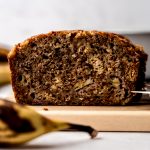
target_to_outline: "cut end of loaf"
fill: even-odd
[[[124,105],[130,102],[135,98],[136,94],[131,93],[132,90],[141,90],[144,84],[145,74],[145,63],[147,59],[147,56],[141,48],[132,44],[128,39],[116,34],[94,31],[58,31],[32,37],[24,42],[17,45],[9,55],[9,61],[11,72],[13,89],[17,102],[24,104],[41,105]]]

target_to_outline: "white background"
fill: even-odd
[[[103,30],[119,32],[129,32],[150,31],[150,0],[0,0],[0,42],[6,44],[13,45],[31,36],[36,34],[48,32],[51,30],[76,29],[88,29]]]

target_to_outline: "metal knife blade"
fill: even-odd
[[[137,93],[138,95],[138,93],[143,94],[150,94],[150,91],[130,91],[133,93]]]
[[[143,90],[139,91],[131,91],[132,93],[136,93],[139,94],[137,93],[142,94],[146,95],[146,94],[150,95],[150,84],[149,83],[145,83],[144,86]]]

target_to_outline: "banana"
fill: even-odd
[[[10,83],[10,72],[7,59],[7,56],[9,52],[9,50],[5,47],[1,45],[0,46],[0,85],[2,85],[6,83]]]
[[[9,68],[8,63],[0,63],[0,85],[7,84],[5,83],[10,83],[10,79],[11,81],[10,76],[10,72]]]
[[[86,126],[75,124],[64,122],[57,121],[46,118],[27,106],[18,104],[7,100],[1,99],[0,102],[0,147],[16,146],[17,145],[23,144],[43,134],[54,131],[63,130],[71,130],[82,131],[86,132],[90,134],[91,138],[95,138],[97,135],[97,131],[90,127],[91,126]]]

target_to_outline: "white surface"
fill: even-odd
[[[12,149],[21,149],[25,150],[34,149],[44,150],[48,149],[53,150],[149,150],[150,148],[150,134],[148,133],[123,133],[117,132],[119,133],[111,132],[99,132],[98,138],[94,139],[90,139],[90,138],[86,133],[78,132],[54,132],[56,133],[51,133],[40,137],[27,144],[17,148],[15,147]]]
[[[0,0],[0,42],[8,44],[13,45],[31,36],[36,34],[49,32],[51,30],[76,29],[87,29],[102,30],[122,32],[131,32],[150,31],[150,10],[149,8],[150,4],[150,0]]]
[[[0,96],[1,98],[12,97],[13,93],[11,85],[6,85],[1,87],[0,85]]]

